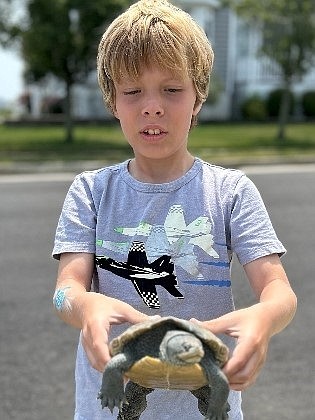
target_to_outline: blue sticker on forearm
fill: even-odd
[[[53,304],[55,308],[58,312],[67,311],[71,310],[71,305],[69,297],[67,296],[67,292],[70,288],[70,285],[69,287],[65,287],[60,289],[57,289],[53,297]]]

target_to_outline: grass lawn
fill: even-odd
[[[74,132],[75,138],[73,144],[65,144],[64,139],[64,130],[62,126],[10,126],[0,125],[0,161],[18,160],[22,161],[57,160],[94,160],[119,161],[130,156],[131,151],[124,138],[118,125],[109,125],[77,125]],[[275,138],[277,130],[276,124],[226,124],[201,125],[193,129],[190,134],[189,147],[192,153],[207,160],[231,155],[236,156],[280,156],[315,155],[315,123],[291,124],[287,126],[287,138],[283,144],[278,144]]]

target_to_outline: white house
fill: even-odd
[[[281,79],[278,67],[267,58],[258,57],[258,53],[262,39],[261,31],[245,22],[229,9],[222,9],[218,0],[178,0],[178,4],[192,15],[205,30],[213,46],[215,54],[214,73],[214,79],[219,81],[222,88],[220,97],[216,104],[211,106],[205,106],[201,117],[206,119],[223,120],[238,116],[240,105],[246,97],[256,94],[264,97],[272,90],[281,86]],[[310,90],[315,90],[315,68],[300,81],[294,84],[293,91],[297,95]]]

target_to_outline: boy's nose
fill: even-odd
[[[165,113],[164,112],[163,108],[159,101],[155,100],[149,100],[143,107],[142,114],[145,116],[161,116]]]

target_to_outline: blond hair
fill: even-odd
[[[187,75],[192,79],[196,92],[196,104],[202,103],[207,99],[211,71],[213,63],[213,51],[205,33],[189,14],[171,4],[166,0],[140,0],[115,19],[108,28],[104,34],[99,45],[97,60],[98,78],[104,101],[111,111],[115,112],[115,83],[125,76],[137,79],[143,67],[153,64],[170,71],[177,75]]]

